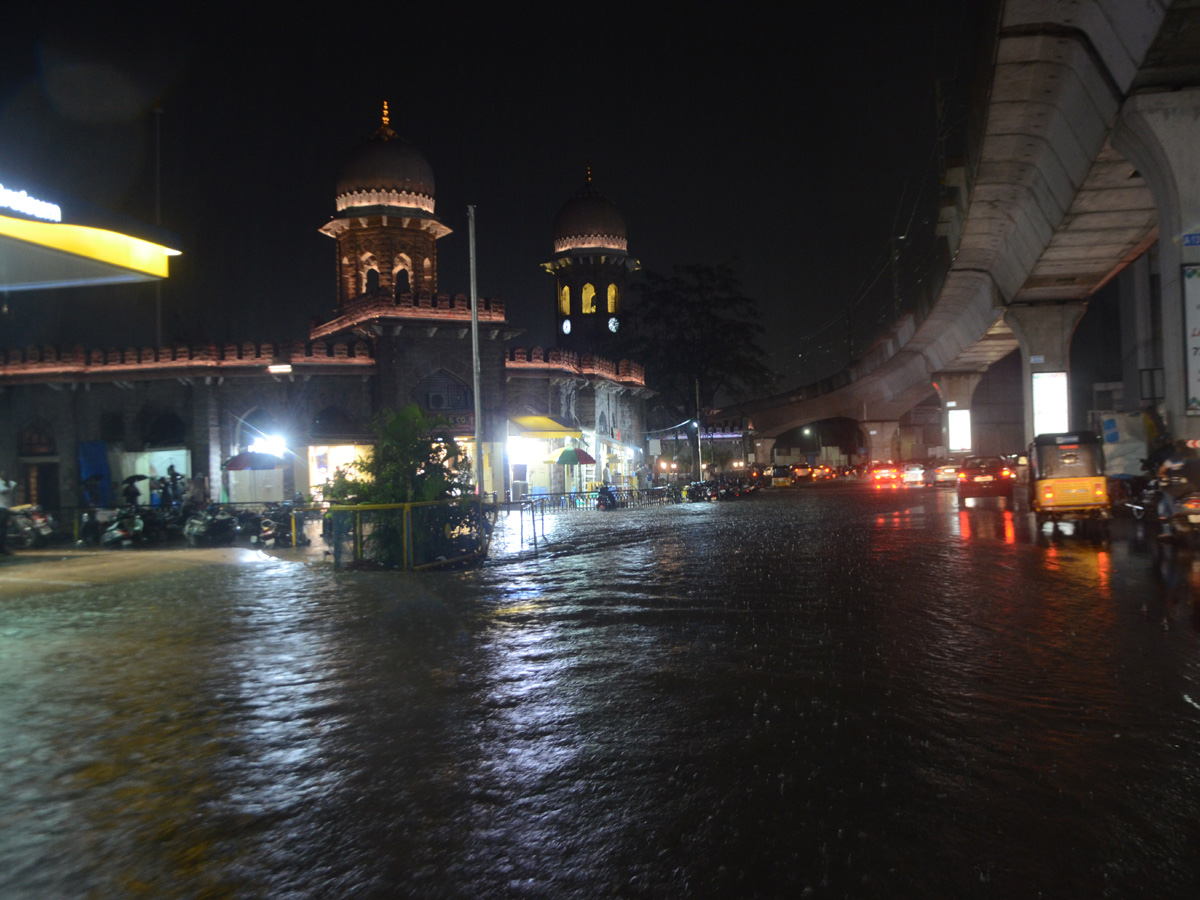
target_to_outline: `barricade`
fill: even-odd
[[[486,558],[498,508],[495,504],[468,498],[401,504],[332,505],[325,511],[327,536],[336,569],[366,567],[415,571],[467,563]]]

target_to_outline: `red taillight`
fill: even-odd
[[[1012,472],[1008,468],[1004,468],[1001,472],[1001,477],[1008,478],[1012,478]]]
[[[965,481],[967,476],[964,472],[960,472],[958,475],[958,479],[964,481]]]
[[[1094,488],[1094,492],[1097,497],[1105,497],[1107,494],[1106,488],[1102,485],[1098,485]]]

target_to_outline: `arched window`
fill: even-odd
[[[614,314],[618,313],[619,295],[618,289],[615,284],[609,283],[607,290],[607,310],[609,314]]]
[[[422,289],[428,291],[432,289],[432,266],[429,258],[425,258],[422,266],[423,272]]]
[[[378,270],[374,268],[370,268],[365,272],[364,287],[364,292],[370,292],[379,290],[380,280],[380,276]]]
[[[564,284],[561,289],[559,304],[559,311],[562,316],[570,316],[570,291],[569,286]]]
[[[581,312],[584,314],[593,314],[596,312],[595,299],[596,292],[594,286],[590,283],[583,285],[581,297],[582,307]]]
[[[411,287],[409,273],[406,269],[402,268],[394,274],[395,284],[395,293],[397,297],[402,295],[411,293]]]
[[[473,409],[473,396],[469,387],[463,382],[445,370],[438,370],[420,381],[413,392],[413,399],[426,410],[436,414],[448,415],[457,412],[462,413]]]

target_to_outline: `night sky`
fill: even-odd
[[[927,268],[937,196],[935,80],[943,84],[949,154],[959,153],[979,22],[976,4],[955,0],[872,2],[710,7],[671,4],[534,6],[458,4],[323,4],[319,16],[275,15],[243,6],[235,15],[181,14],[161,4],[115,14],[112,6],[44,3],[6,10],[0,50],[0,183],[61,203],[69,221],[74,197],[150,224],[154,221],[154,106],[161,105],[162,222],[182,251],[163,290],[167,340],[291,340],[304,337],[311,318],[334,311],[334,242],[316,231],[334,212],[333,185],[346,154],[378,127],[382,100],[390,101],[393,127],[422,151],[435,172],[437,216],[455,231],[439,243],[441,290],[468,292],[467,203],[476,205],[479,294],[504,299],[523,346],[554,341],[552,280],[538,265],[552,255],[552,226],[557,211],[582,185],[590,163],[596,186],[617,204],[628,222],[630,252],[649,268],[667,272],[676,263],[731,261],[763,311],[764,343],[784,385],[797,383],[803,352],[810,377],[845,362],[844,325],[829,325],[851,307],[855,327],[869,332],[891,302],[890,235],[911,233],[900,268],[902,293],[914,291]],[[0,317],[0,346],[56,343],[115,346],[152,344],[154,287],[8,294]]]

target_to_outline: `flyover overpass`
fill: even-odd
[[[1183,246],[1177,236],[1200,227],[1200,65],[1200,0],[1008,0],[1001,2],[990,44],[990,82],[979,106],[983,114],[963,166],[949,170],[937,234],[947,242],[950,262],[941,291],[923,319],[904,316],[870,351],[832,381],[714,412],[714,416],[749,415],[758,434],[769,439],[795,427],[832,417],[857,419],[873,458],[888,458],[899,418],[937,390],[945,408],[969,409],[975,386],[989,366],[1019,347],[1022,354],[1026,438],[1034,433],[1031,384],[1035,373],[1067,373],[1070,338],[1090,296],[1165,235],[1161,242],[1163,362],[1168,425],[1179,435],[1200,437],[1200,420],[1187,418],[1188,397],[1200,395],[1186,386],[1180,264],[1200,261],[1200,247]]]

